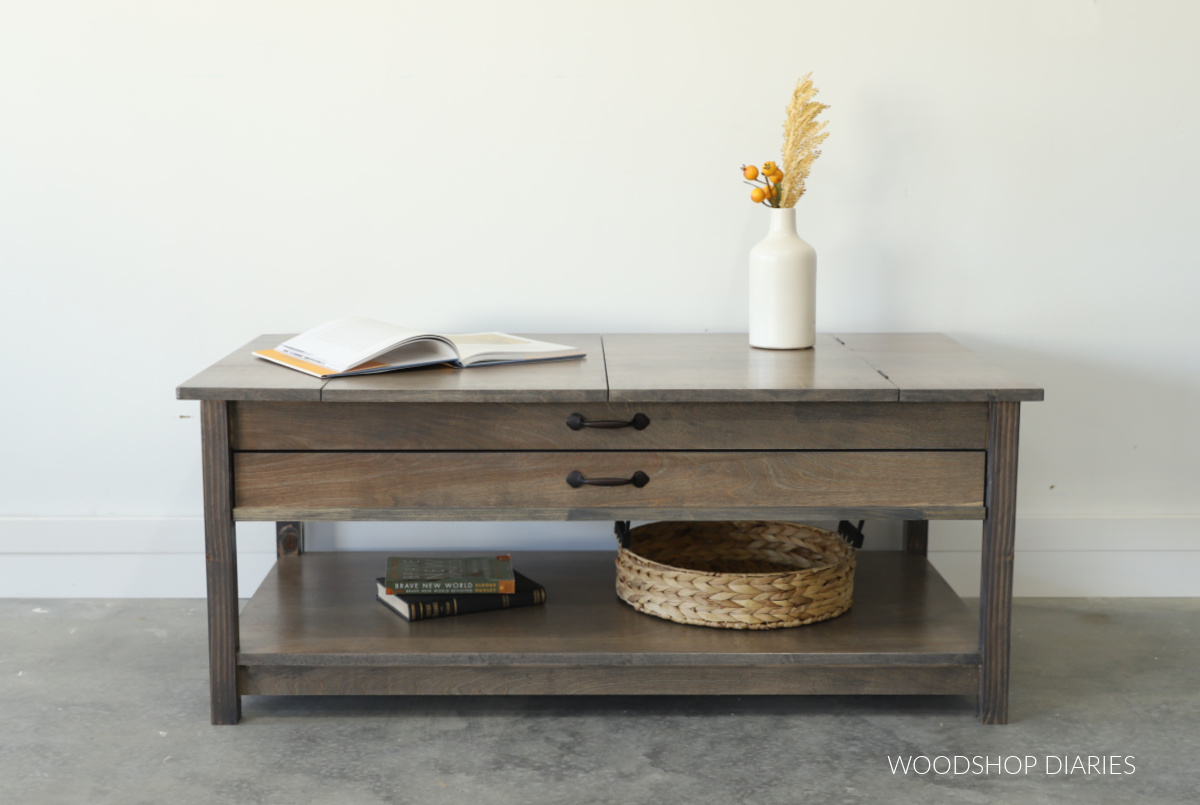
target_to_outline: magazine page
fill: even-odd
[[[409,368],[441,363],[455,362],[458,357],[454,347],[441,336],[427,336],[417,340],[411,341],[360,364],[342,374],[355,374],[376,373],[397,368]]]
[[[451,335],[445,336],[455,347],[464,366],[474,363],[528,361],[545,360],[558,358],[583,357],[583,351],[571,346],[531,339],[498,332],[477,333]]]
[[[285,341],[277,349],[280,353],[338,372],[343,372],[394,348],[400,343],[429,336],[428,334],[364,317],[351,316],[332,320]]]

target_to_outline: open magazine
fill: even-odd
[[[449,335],[426,333],[362,317],[351,316],[333,320],[289,339],[273,349],[254,351],[256,356],[320,378],[331,378],[392,371],[436,364],[448,364],[464,368],[476,366],[583,358],[586,354],[577,348],[496,332]]]

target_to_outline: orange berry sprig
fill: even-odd
[[[784,178],[784,174],[773,161],[763,162],[761,174],[755,165],[741,166],[745,183],[752,186],[750,197],[754,203],[760,203],[770,207],[778,207],[780,198],[778,186]]]

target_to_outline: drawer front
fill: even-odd
[[[234,456],[235,515],[240,519],[287,519],[289,511],[311,519],[384,519],[388,513],[423,519],[475,519],[484,515],[498,519],[572,519],[572,512],[589,512],[580,518],[602,519],[626,511],[659,510],[725,513],[742,510],[821,508],[932,510],[948,507],[981,509],[984,495],[984,454],[980,452],[750,452],[746,452],[354,453],[239,453]],[[584,480],[627,479],[644,472],[645,486],[571,486],[567,478],[577,472]]]
[[[231,436],[234,450],[368,450],[458,451],[475,450],[982,450],[986,446],[987,403],[751,403],[643,404],[630,403],[529,404],[309,403],[238,402],[233,405]],[[593,427],[598,423],[630,423],[641,414],[643,427]]]

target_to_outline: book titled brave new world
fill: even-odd
[[[382,578],[377,579],[377,600],[390,608],[407,621],[416,621],[504,609],[535,606],[546,603],[546,591],[541,585],[524,576],[518,571],[514,571],[515,581],[515,594],[460,594],[456,593],[411,595],[397,594],[386,586]]]
[[[383,583],[393,594],[510,594],[516,592],[515,579],[510,555],[494,556],[429,557],[391,556],[387,558]]]

